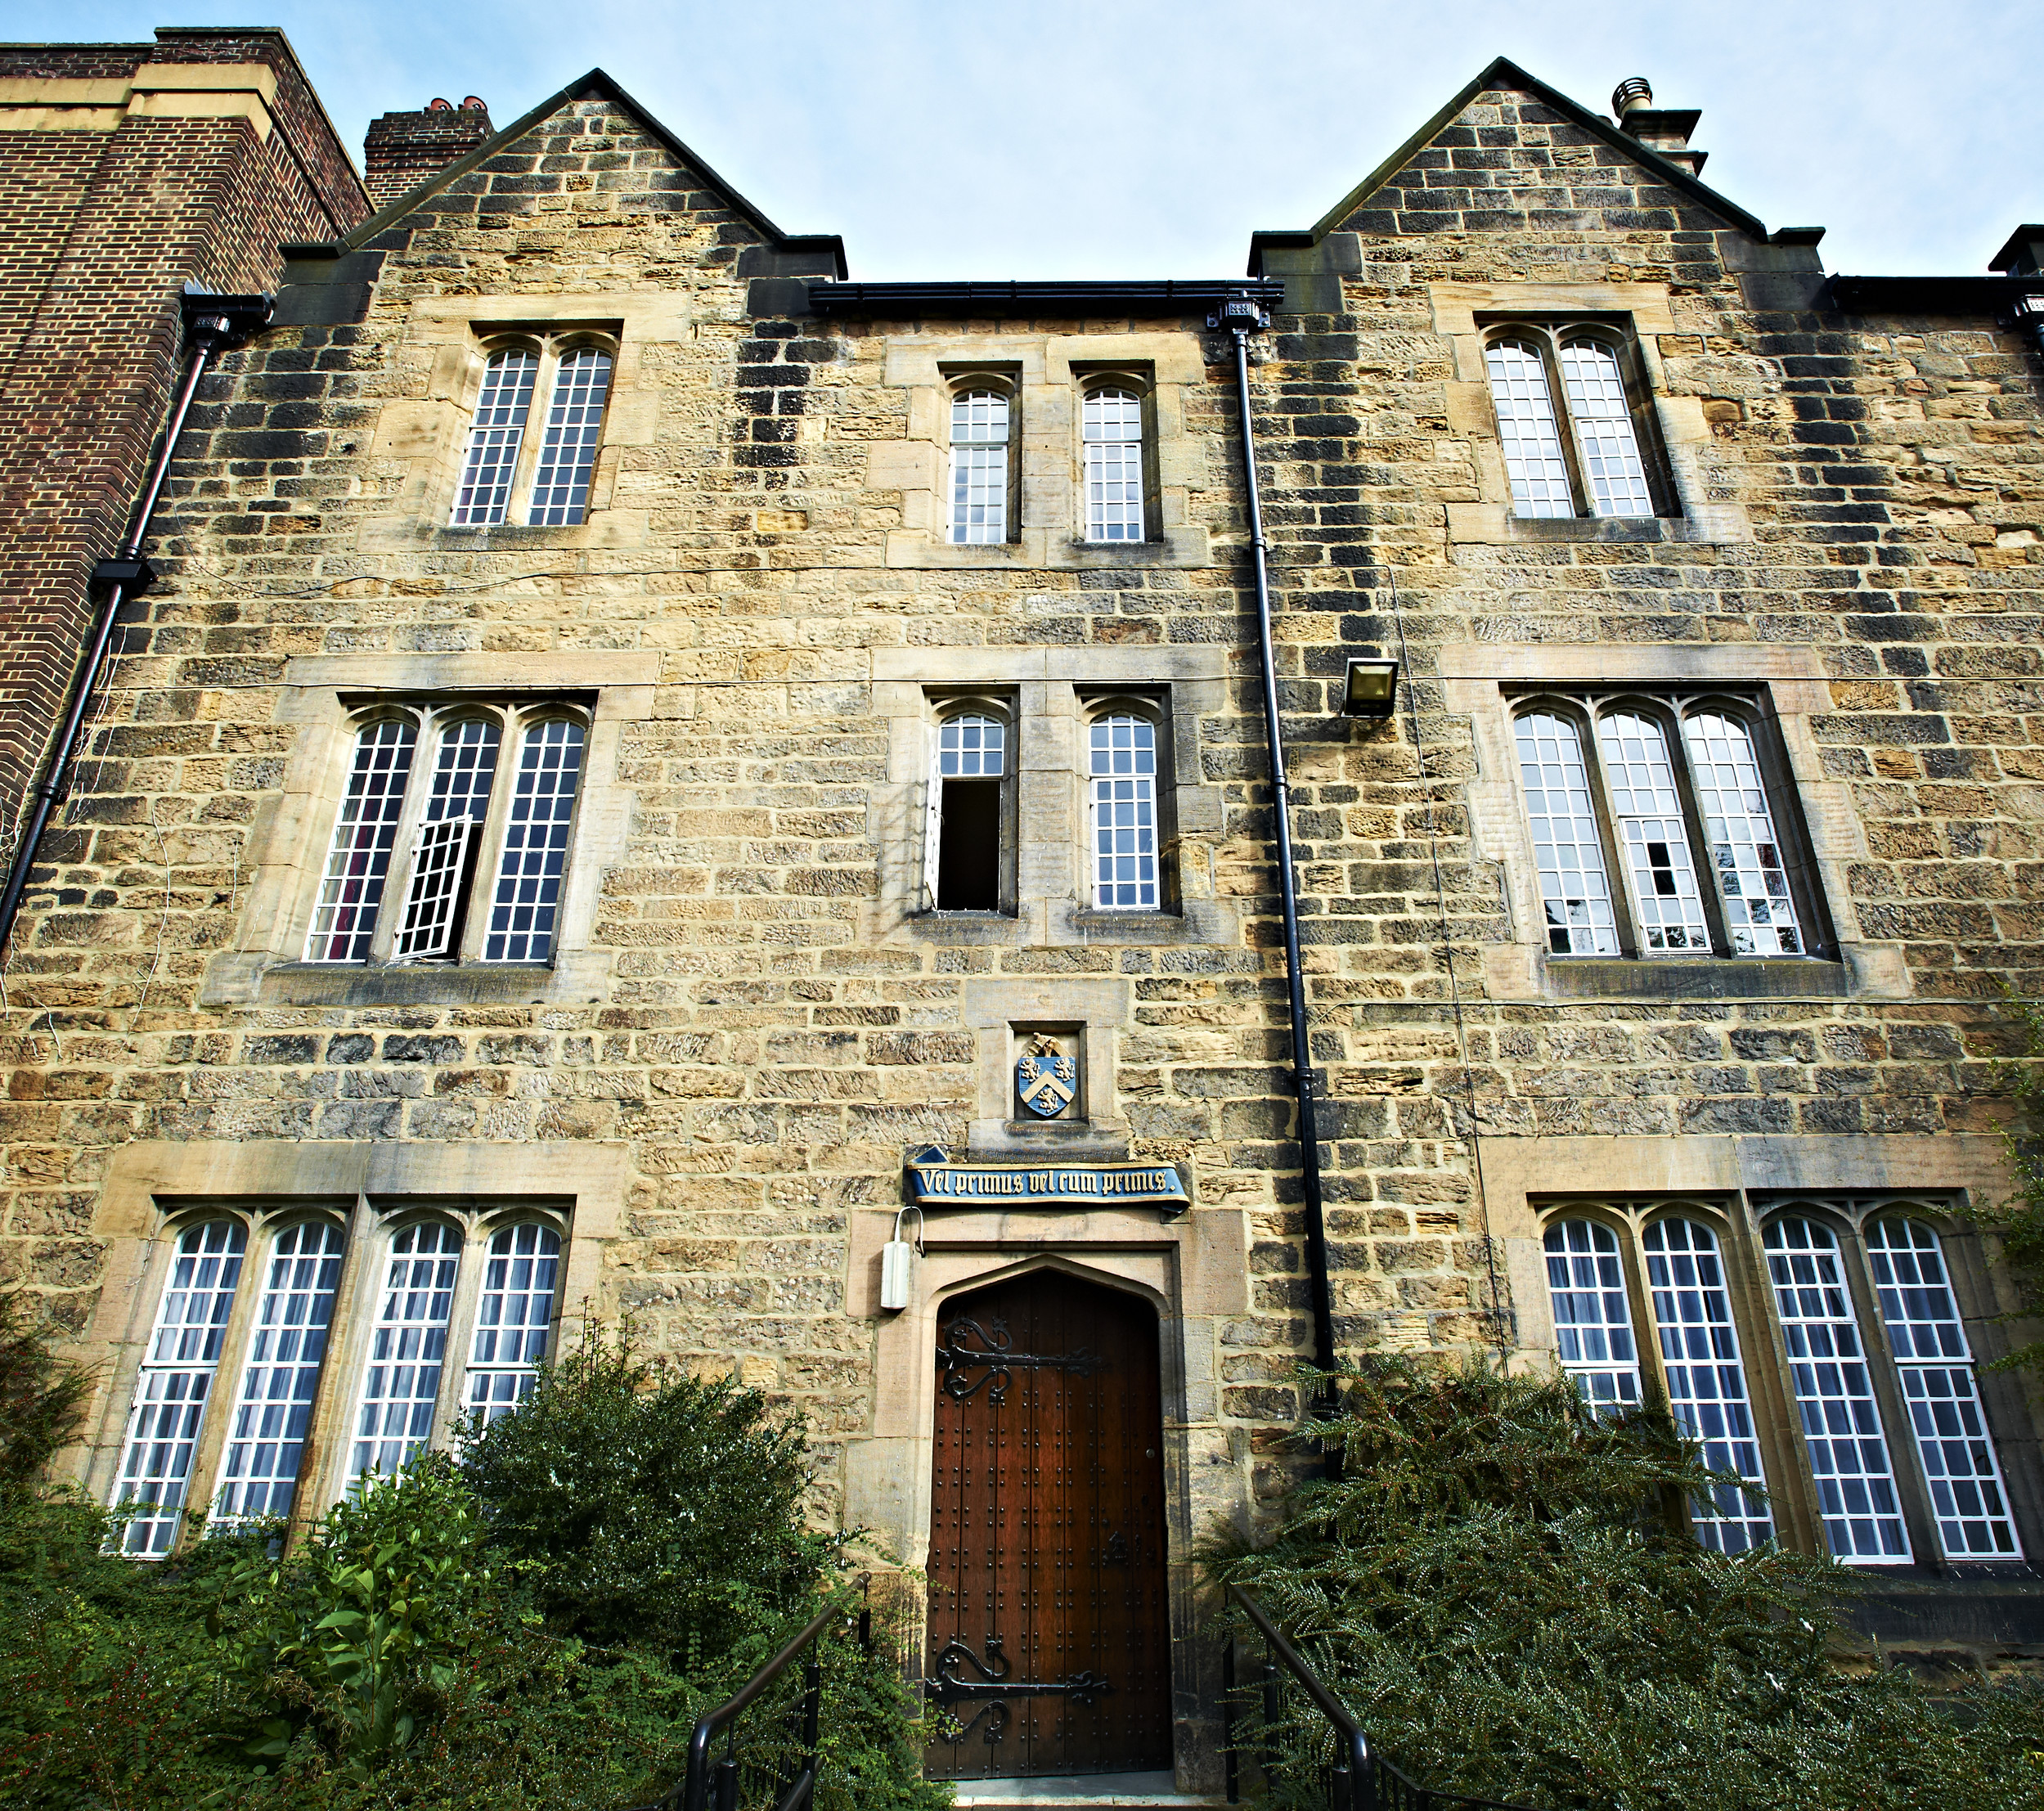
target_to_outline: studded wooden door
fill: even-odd
[[[961,1778],[1168,1769],[1172,1764],[1158,1330],[1155,1312],[1140,1299],[1045,1269],[953,1300],[938,1319],[927,1691],[945,1716],[927,1759],[932,1777]]]

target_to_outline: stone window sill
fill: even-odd
[[[1742,509],[1736,506],[1709,506],[1682,516],[1541,518],[1517,516],[1503,502],[1450,503],[1446,506],[1449,541],[1463,544],[1647,544],[1672,542],[1723,542],[1751,538]]]
[[[1543,955],[1539,967],[1545,992],[1552,997],[1590,999],[1641,999],[1659,1000],[1763,1000],[1772,998],[1848,998],[1852,991],[1849,971],[1842,962],[1810,958],[1631,958]]]
[[[375,966],[275,961],[259,952],[228,952],[210,964],[200,997],[204,1004],[360,1008],[413,1004],[440,1006],[595,1004],[608,999],[613,984],[608,952],[568,951],[547,964],[436,964]]]

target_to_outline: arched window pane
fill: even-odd
[[[1000,777],[1004,771],[1005,726],[999,721],[977,713],[948,718],[941,725],[939,737],[939,773],[941,777]]]
[[[558,719],[534,724],[525,731],[484,952],[486,961],[544,962],[551,958],[585,739],[581,724]]]
[[[246,1244],[246,1229],[239,1221],[221,1219],[186,1228],[177,1242],[140,1373],[112,1502],[146,1505],[146,1510],[127,1522],[119,1536],[122,1552],[136,1557],[161,1558],[173,1544],[190,1482],[191,1465],[237,1288]]]
[[[579,524],[584,519],[612,369],[611,355],[598,348],[582,348],[564,355],[557,365],[528,520],[532,526]]]
[[[393,1238],[380,1312],[371,1337],[349,1471],[357,1480],[375,1468],[389,1473],[400,1469],[430,1440],[462,1241],[452,1225],[430,1222],[402,1228]]]
[[[292,1509],[304,1442],[308,1431],[341,1268],[343,1231],[331,1222],[309,1222],[285,1229],[272,1248],[267,1278],[222,1462],[213,1526],[240,1517],[286,1517]]]
[[[388,720],[368,725],[359,732],[346,793],[339,811],[308,944],[306,960],[317,962],[364,962],[369,955],[416,743],[416,729],[407,721]]]
[[[558,1234],[544,1225],[526,1223],[500,1229],[490,1240],[478,1310],[469,1377],[468,1404],[471,1415],[485,1423],[500,1418],[529,1395],[537,1365],[546,1355],[557,1280],[560,1243]]]
[[[1576,511],[1544,362],[1539,347],[1532,343],[1507,340],[1494,343],[1486,350],[1486,362],[1500,435],[1501,448],[1516,515],[1525,517],[1573,517]]]
[[[1094,865],[1094,902],[1102,909],[1155,909],[1159,904],[1157,851],[1156,730],[1148,720],[1131,716],[1113,716],[1095,721],[1090,730],[1090,798]]]
[[[1606,865],[1579,733],[1571,721],[1538,712],[1520,717],[1514,726],[1540,882],[1548,949],[1561,955],[1616,955],[1619,953]]]
[[[1010,408],[1007,397],[995,392],[978,389],[955,398],[951,407],[951,480],[950,538],[955,544],[997,544],[1007,540]]]
[[[1700,712],[1687,718],[1684,726],[1695,785],[1734,954],[1755,955],[1804,955],[1807,948],[1798,922],[1750,733],[1739,720]]]
[[[1118,389],[1088,393],[1082,407],[1087,540],[1094,542],[1128,542],[1144,539],[1141,399],[1134,394]]]
[[[1690,1220],[1658,1220],[1647,1228],[1642,1240],[1672,1413],[1684,1434],[1703,1445],[1705,1462],[1714,1469],[1732,1471],[1764,1488],[1764,1481],[1744,1372],[1716,1237],[1707,1226]],[[1774,1532],[1765,1502],[1728,1485],[1715,1489],[1709,1502],[1691,1499],[1692,1523],[1699,1542],[1721,1552],[1740,1553],[1768,1541]]]
[[[1602,516],[1651,516],[1654,512],[1616,353],[1599,341],[1579,340],[1563,345],[1559,356],[1564,385],[1593,513]]]
[[[1890,1220],[1874,1222],[1866,1233],[1869,1261],[1947,1558],[2000,1561],[2022,1557],[2022,1550],[2010,1521],[1998,1458],[1983,1413],[1968,1343],[1950,1286],[1938,1234],[1922,1222]]]
[[[1835,1237],[1822,1222],[1791,1216],[1769,1223],[1763,1243],[1828,1543],[1834,1556],[1848,1562],[1902,1563],[1911,1559],[1911,1548],[1898,1507],[1889,1456]]]
[[[501,735],[496,722],[485,719],[466,719],[451,723],[441,732],[429,797],[416,841],[407,894],[392,949],[399,959],[447,955],[451,949],[470,849],[487,814]]]
[[[1640,1400],[1639,1367],[1616,1237],[1607,1227],[1587,1220],[1568,1220],[1549,1226],[1544,1241],[1548,1291],[1561,1365],[1587,1402],[1602,1413],[1637,1406]]]
[[[501,353],[489,361],[468,440],[451,522],[455,526],[483,526],[504,521],[537,371],[537,355],[522,350]]]
[[[1653,719],[1628,714],[1609,714],[1599,718],[1598,735],[1617,835],[1629,870],[1642,955],[1709,953],[1710,945],[1664,732]]]

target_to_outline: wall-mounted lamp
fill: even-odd
[[[1395,706],[1398,668],[1396,660],[1351,658],[1348,660],[1341,707],[1343,716],[1376,719],[1390,716]]]

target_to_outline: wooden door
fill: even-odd
[[[1158,1328],[1154,1310],[1139,1298],[1044,1269],[947,1302],[938,1321],[927,1692],[950,1720],[927,1752],[932,1777],[959,1778],[1168,1769],[1172,1763]]]

